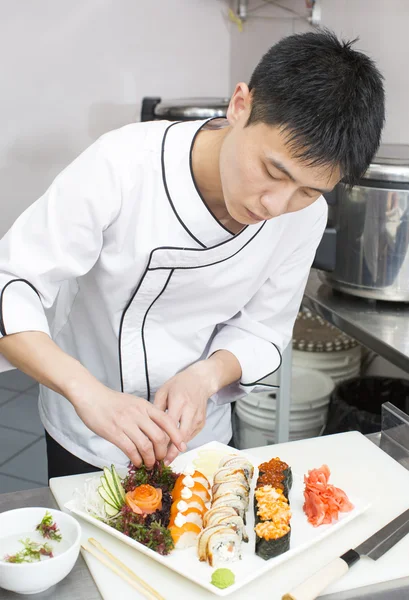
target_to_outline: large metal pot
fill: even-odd
[[[335,288],[353,295],[374,299],[398,301],[409,301],[409,145],[385,145],[380,147],[379,151],[360,183],[351,190],[343,183],[339,184],[330,207],[329,226],[333,225],[332,236],[329,228],[324,239],[329,236],[336,247],[334,270],[321,276]]]
[[[201,98],[185,98],[169,100],[163,100],[159,97],[145,97],[142,102],[141,121],[159,120],[180,121],[185,121],[221,117],[226,116],[230,98],[215,98],[211,97]]]

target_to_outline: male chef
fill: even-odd
[[[372,60],[326,31],[289,36],[271,48],[256,67],[249,84],[237,83],[225,119],[174,123],[161,121],[131,124],[103,135],[59,175],[48,190],[22,214],[0,242],[0,351],[4,363],[10,363],[40,382],[39,412],[46,431],[50,477],[92,471],[105,465],[125,466],[129,461],[151,467],[158,458],[170,462],[178,453],[213,440],[228,443],[231,438],[231,404],[280,367],[281,353],[291,338],[293,325],[314,256],[327,222],[327,206],[323,196],[342,179],[353,185],[366,170],[378,146],[384,119],[384,95],[382,78]]]

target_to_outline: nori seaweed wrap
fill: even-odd
[[[290,546],[291,528],[289,525],[284,527],[281,531],[276,532],[277,537],[270,538],[268,534],[269,529],[273,532],[275,527],[273,523],[268,521],[261,522],[255,527],[256,537],[255,550],[256,554],[265,560],[268,560],[281,554],[289,550]],[[263,529],[265,532],[264,537],[262,533]]]

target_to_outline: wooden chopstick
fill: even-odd
[[[82,543],[82,548],[92,555],[135,589],[137,590],[150,600],[166,600],[158,592],[142,579],[136,575],[133,571],[107,550],[96,540],[93,538],[89,538],[88,542],[97,548],[105,556],[101,556],[95,549]]]

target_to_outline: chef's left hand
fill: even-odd
[[[158,390],[155,396],[154,405],[163,411],[167,410],[169,415],[177,426],[180,422],[180,434],[186,443],[195,437],[205,425],[206,419],[207,402],[214,392],[214,386],[211,367],[206,361],[201,361],[192,365],[169,380]],[[171,443],[165,461],[168,464],[174,460],[179,453],[177,448]]]
[[[205,360],[195,363],[173,377],[158,390],[155,396],[154,404],[163,411],[168,410],[168,414],[174,421],[176,425],[180,424],[181,437],[186,443],[195,437],[205,425],[206,419],[207,402],[210,397],[224,387],[240,379],[242,373],[239,361],[232,353],[226,350],[219,350]],[[165,459],[166,464],[170,464],[180,452],[174,444],[170,444]]]

